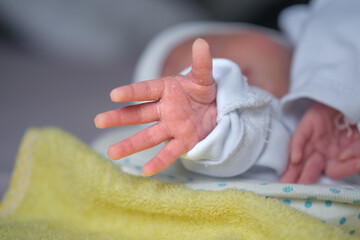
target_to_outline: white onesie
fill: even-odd
[[[317,0],[308,5],[300,5],[286,9],[280,16],[279,23],[295,48],[291,72],[291,84],[289,93],[280,102],[269,93],[247,85],[246,80],[238,66],[230,61],[222,59],[215,59],[213,64],[214,68],[213,72],[218,88],[217,102],[218,110],[218,125],[209,136],[199,143],[190,151],[182,157],[183,165],[189,170],[207,175],[221,177],[238,175],[253,167],[263,167],[275,170],[280,175],[286,167],[290,134],[309,105],[314,100],[324,103],[342,112],[351,123],[360,125],[360,31],[356,31],[360,23],[360,1],[356,0],[339,1],[333,0]],[[186,39],[193,37],[211,33],[225,33],[248,28],[257,28],[270,34],[284,45],[290,44],[276,32],[256,26],[246,24],[200,23],[193,23],[177,26],[158,35],[145,51],[139,62],[135,76],[135,82],[159,77],[162,65],[169,50]]]
[[[213,76],[217,84],[217,108],[218,112],[217,121],[217,126],[209,135],[186,154],[182,156],[182,163],[188,169],[195,172],[207,175],[219,177],[229,177],[239,175],[254,166],[269,168],[275,170],[279,175],[283,172],[286,166],[288,153],[288,144],[290,140],[290,132],[285,124],[281,121],[279,101],[269,93],[258,88],[248,85],[246,78],[242,73],[238,65],[230,60],[222,59],[213,59]],[[181,73],[186,75],[190,68]]]
[[[314,100],[321,102],[342,112],[350,124],[356,124],[360,129],[360,30],[360,1],[356,0],[339,1],[333,0],[317,0],[308,5],[295,6],[285,10],[281,15],[279,21],[281,26],[295,47],[292,65],[290,91],[281,101],[281,115],[277,110],[279,105],[272,96],[272,106],[265,107],[265,101],[262,108],[253,104],[244,108],[243,104],[249,104],[245,97],[241,100],[230,94],[234,89],[223,89],[221,81],[232,81],[223,76],[224,80],[217,80],[219,88],[218,102],[238,104],[236,110],[238,119],[227,117],[232,120],[225,131],[227,135],[223,132],[217,131],[217,138],[212,134],[188,153],[185,157],[196,161],[183,161],[185,167],[193,171],[214,176],[228,176],[245,171],[251,166],[261,165],[275,169],[279,175],[284,169],[287,159],[287,144],[289,140],[289,133],[284,129],[294,129],[304,112]],[[222,149],[212,155],[211,160],[200,160],[200,151],[211,152],[217,144],[223,145]],[[267,116],[268,122],[259,123],[258,116],[245,116],[255,109],[261,110],[263,119]],[[237,137],[242,139],[236,141],[235,134],[231,132],[232,126],[237,124],[242,125],[242,129],[237,131]],[[254,91],[254,87],[245,87],[239,94],[247,95]],[[223,66],[215,61],[214,74]],[[253,95],[259,101],[267,97],[260,94]],[[223,112],[219,109],[220,118],[225,118]],[[227,156],[218,160],[218,153]],[[224,91],[223,95],[229,99],[223,100],[220,91]],[[224,120],[220,120],[218,125],[222,126]],[[228,68],[237,68],[228,63]],[[234,80],[240,77],[232,76]],[[266,127],[269,132],[265,135]],[[202,146],[211,141],[206,147]],[[262,145],[265,150],[260,151]],[[266,141],[263,136],[267,136]]]
[[[191,171],[211,176],[222,177],[229,177],[238,175],[254,167],[273,172],[280,176],[286,167],[288,152],[288,144],[290,140],[290,130],[283,122],[280,111],[280,101],[267,92],[247,84],[246,78],[242,73],[238,65],[229,60],[223,59],[213,59],[213,75],[217,85],[217,94],[218,122],[216,128],[202,141],[186,154],[182,155],[182,164]],[[289,42],[277,32],[269,29],[249,24],[238,23],[198,22],[196,23],[184,24],[173,27],[159,34],[148,46],[143,53],[135,70],[134,81],[143,81],[160,77],[163,64],[169,52],[177,45],[190,38],[210,33],[221,34],[232,33],[255,28],[265,32],[273,37],[278,42],[289,48]],[[190,69],[190,67],[181,73],[186,74]]]
[[[240,23],[229,23],[201,22],[178,25],[159,34],[147,47],[141,57],[135,70],[134,81],[140,81],[159,78],[163,64],[169,52],[177,45],[191,38],[209,34],[226,34],[254,28],[264,31],[286,47],[290,47],[289,38],[295,48],[291,72],[290,92],[280,101],[267,92],[247,84],[246,79],[237,65],[229,60],[221,59],[214,59],[213,66],[213,73],[218,89],[217,97],[218,117],[218,123],[215,129],[202,141],[186,154],[182,156],[182,163],[188,170],[207,175],[221,177],[228,177],[241,174],[250,169],[270,170],[279,176],[284,171],[288,158],[288,146],[291,134],[307,107],[315,100],[326,104],[342,112],[350,123],[360,125],[360,33],[357,29],[360,24],[360,1],[356,0],[339,1],[335,0],[317,0],[308,5],[302,5],[289,8],[282,12],[280,19],[280,24],[288,38],[285,38],[277,32],[269,29],[253,25]]]
[[[295,46],[295,50],[292,62],[290,91],[282,100],[283,113],[292,118],[288,124],[294,127],[306,109],[313,100],[319,101],[336,109],[343,113],[352,124],[356,124],[360,130],[360,29],[360,0],[348,0],[344,1],[332,0],[316,0],[307,5],[302,5],[291,7],[282,12],[279,19],[279,24],[285,33]]]

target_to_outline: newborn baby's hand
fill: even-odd
[[[215,98],[216,98],[216,85],[212,76],[212,59],[210,53],[208,44],[202,39],[198,39],[193,43],[192,62],[192,71],[185,76],[180,75],[136,83],[114,89],[110,94],[112,101],[117,102],[144,101],[152,101],[136,105],[130,106],[98,114],[95,119],[95,125],[99,128],[104,128],[127,125],[132,125],[141,124],[158,121],[158,123],[132,136],[109,147],[108,152],[109,157],[115,160],[152,147],[169,140],[161,151],[143,167],[143,175],[150,176],[159,172],[171,164],[180,156],[194,147],[197,143],[203,139],[215,128],[217,113]]]
[[[293,136],[290,147],[290,160],[286,170],[281,178],[281,182],[307,184],[316,183],[323,172],[331,178],[336,179],[344,178],[360,172],[360,135],[355,126],[348,126],[348,129],[339,129],[335,123],[338,118],[340,113],[336,110],[320,103],[314,103],[307,111],[300,122]]]

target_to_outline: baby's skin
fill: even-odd
[[[184,76],[177,75],[136,83],[113,89],[110,95],[113,102],[151,101],[98,114],[95,118],[95,124],[98,128],[102,128],[158,122],[154,125],[132,136],[109,147],[108,154],[110,158],[116,160],[157,145],[164,141],[168,141],[161,151],[143,167],[143,174],[148,177],[163,170],[184,153],[191,149],[215,128],[217,115],[216,102],[216,85],[212,75],[212,57],[206,40],[198,39],[193,42],[191,57],[192,72]],[[337,179],[344,178],[360,172],[360,135],[355,127],[351,127],[352,131],[351,137],[347,137],[347,131],[341,130],[335,127],[334,119],[340,114],[335,110],[321,103],[315,103],[308,110],[300,122],[293,136],[290,146],[290,154],[288,166],[281,179],[282,182],[311,184],[315,183],[323,173],[332,178]],[[277,73],[273,67],[266,67],[266,61],[261,64],[256,64],[256,56],[250,65],[243,66],[251,72],[262,72],[257,76],[248,76],[250,84],[260,87],[270,92],[275,96],[280,97],[287,91],[289,66],[280,64],[292,58],[288,49],[280,48],[278,53],[273,51],[271,45],[280,45],[265,36],[264,43],[270,51],[258,51],[258,59],[265,59],[280,63],[271,66],[278,66],[283,73]],[[171,66],[171,56],[177,51],[173,51],[165,64],[163,73],[167,73],[166,65]],[[287,82],[279,81],[279,76],[287,76]],[[242,60],[240,64],[236,59],[232,59],[240,65],[244,64]],[[287,69],[281,70],[279,66],[283,66]],[[267,75],[267,80],[261,77]],[[252,47],[259,49],[256,44]],[[250,38],[249,42],[255,40]]]
[[[109,147],[108,154],[111,159],[119,159],[140,151],[150,148],[168,140],[168,141],[161,151],[143,167],[143,175],[148,176],[156,174],[168,166],[184,153],[193,148],[197,143],[203,139],[215,128],[216,124],[217,111],[216,106],[216,85],[212,75],[212,60],[208,44],[203,40],[199,39],[194,42],[193,49],[192,71],[185,76],[177,75],[133,84],[113,89],[110,95],[113,102],[146,101],[153,101],[136,105],[126,107],[102,113],[96,116],[95,121],[95,125],[99,128],[141,124],[158,121],[156,124],[132,136]]]
[[[211,47],[211,55],[215,58],[225,58],[231,60],[239,65],[243,74],[247,76],[247,82],[251,85],[256,86],[273,94],[275,97],[280,98],[288,92],[290,68],[292,53],[291,47],[280,42],[261,31],[253,29],[246,29],[229,34],[205,35],[201,36]],[[177,74],[183,70],[191,64],[192,58],[191,47],[195,40],[194,38],[185,41],[174,48],[169,54],[164,64],[162,71],[162,76],[168,76]]]
[[[281,179],[281,182],[307,184],[316,183],[319,178],[323,173],[333,179],[342,179],[351,176],[360,172],[360,135],[358,129],[354,126],[349,125],[347,129],[340,129],[336,126],[335,121],[340,116],[344,122],[343,116],[336,110],[330,107],[320,103],[314,103],[305,113],[297,127],[293,135],[290,145],[290,155],[288,165]]]

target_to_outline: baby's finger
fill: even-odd
[[[301,161],[301,160],[304,156],[304,152],[306,144],[310,139],[312,135],[312,130],[311,125],[309,126],[306,121],[307,120],[303,118],[303,119],[298,126],[292,138],[290,145],[290,161],[293,163],[297,163]]]
[[[304,153],[301,155],[303,155],[303,159],[309,159],[309,157],[313,154],[314,154],[315,151],[317,151],[317,149],[315,149],[314,144],[306,144],[306,146],[304,148]]]
[[[135,125],[148,123],[160,120],[159,119],[158,109],[157,106],[157,102],[152,102],[148,103],[145,103],[137,105],[128,106],[123,108],[113,110],[98,114],[95,118],[94,121],[97,128],[105,128],[121,126],[128,125]]]
[[[301,174],[299,179],[298,179],[297,183],[302,184],[312,184],[317,182],[317,181],[320,177],[322,173],[325,168],[325,164],[326,162],[324,156],[317,152],[315,152],[306,160]]]
[[[188,150],[184,144],[180,141],[176,139],[172,139],[162,148],[160,152],[143,167],[143,175],[146,176],[151,176],[161,171],[167,167]]]
[[[212,74],[212,59],[209,46],[208,44],[205,40],[201,39],[196,39],[193,45],[192,50],[192,71],[189,73],[198,84],[206,86],[210,85],[214,83],[214,80]]]
[[[171,137],[168,133],[167,127],[160,123],[159,123],[143,130],[130,137],[115,144],[109,147],[108,152],[108,156],[112,159],[116,160],[130,155],[150,148],[155,146],[167,140]]]
[[[341,162],[337,160],[329,160],[327,163],[325,170],[325,174],[329,177],[333,179],[341,179],[360,173],[360,157],[356,158],[348,159],[347,161]]]
[[[360,158],[360,141],[355,141],[349,146],[343,150],[341,152],[339,155],[339,160],[341,161],[345,161],[345,160],[357,157]]]
[[[112,101],[117,102],[143,101],[150,101],[159,100],[162,96],[164,88],[164,80],[160,78],[161,79],[156,79],[147,81],[139,82],[132,84],[116,88],[111,91],[110,96]]]
[[[300,175],[300,174],[302,170],[303,165],[298,163],[299,164],[294,164],[290,162],[288,162],[288,165],[280,180],[281,183],[295,183]]]

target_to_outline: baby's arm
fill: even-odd
[[[215,99],[216,97],[216,85],[212,76],[212,58],[210,54],[208,43],[201,39],[197,39],[193,44],[192,59],[192,71],[185,76],[179,75],[136,83],[114,89],[110,95],[113,102],[151,101],[137,105],[134,105],[102,113],[96,116],[95,120],[95,125],[99,128],[104,128],[127,125],[133,125],[159,121],[158,123],[132,136],[109,147],[108,152],[109,157],[113,159],[119,159],[132,154],[152,147],[168,140],[168,142],[160,152],[143,167],[143,175],[148,176],[156,174],[168,166],[184,153],[188,151],[196,145],[199,141],[203,139],[213,130],[216,125],[216,120],[217,112]]]
[[[360,118],[360,97],[359,93],[360,85],[359,77],[360,33],[357,29],[360,22],[360,1],[354,0],[346,1],[325,1],[321,4],[311,4],[303,8],[297,8],[297,14],[292,14],[290,9],[281,22],[290,24],[283,25],[296,45],[292,62],[290,92],[282,100],[284,113],[290,115],[294,119],[303,113],[303,108],[308,106],[309,99],[323,103],[327,105],[316,104],[309,108],[297,128],[291,146],[291,160],[282,180],[285,181],[305,183],[315,182],[321,172],[332,178],[343,178],[359,172],[360,144],[359,140]],[[339,131],[334,124],[338,112],[333,109],[338,110],[345,115],[350,122],[358,125],[358,129],[352,125],[352,138],[347,138],[346,131]]]
[[[287,168],[281,179],[282,182],[286,182],[306,184],[316,183],[323,172],[332,179],[341,179],[356,174],[360,172],[360,135],[358,129],[354,126],[348,126],[348,128],[340,129],[334,122],[342,116],[338,111],[330,107],[320,103],[314,103],[306,112],[299,124],[293,136],[290,147],[290,160]]]

